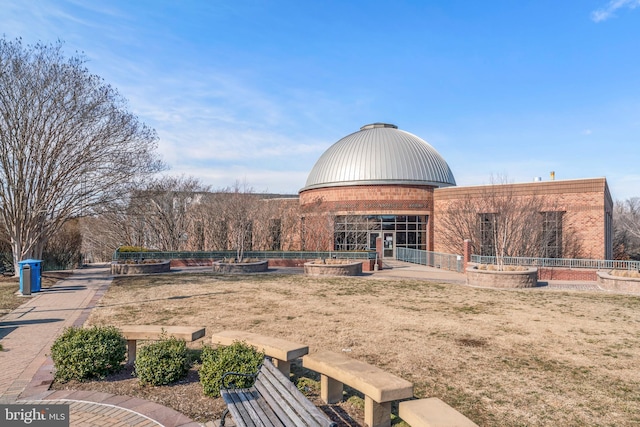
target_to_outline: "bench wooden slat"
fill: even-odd
[[[283,393],[288,393],[295,401],[296,405],[300,407],[301,416],[307,420],[308,425],[315,425],[319,427],[323,427],[328,425],[327,422],[330,422],[325,414],[317,407],[310,402],[296,387],[290,380],[284,378],[280,375],[276,374],[276,368],[268,363],[265,367],[267,372],[271,374],[268,378],[273,381],[277,381],[279,385],[284,388]]]
[[[282,398],[275,393],[278,393],[268,387],[262,382],[256,384],[256,390],[263,396],[269,407],[277,417],[282,425],[290,425],[294,426],[303,425],[302,422],[291,408],[283,404]]]
[[[325,414],[307,400],[305,396],[266,358],[259,371],[254,386],[249,389],[221,389],[221,394],[230,412],[238,426],[272,426],[287,427],[291,426],[328,427],[335,427],[335,423],[331,422]]]
[[[260,381],[256,383],[256,387],[261,394],[274,410],[282,421],[284,425],[301,425],[315,427],[320,427],[318,423],[305,406],[301,405],[296,397],[302,393],[294,387],[288,389],[287,384],[294,385],[281,375],[275,373],[275,369],[272,365],[267,363],[263,367],[261,373],[262,377]],[[302,394],[302,397],[306,400]]]
[[[257,401],[259,398],[256,392],[251,389],[237,389],[233,390],[221,390],[221,394],[225,402],[237,425],[249,427],[258,426],[273,427],[273,425],[261,421],[260,416],[262,409]]]

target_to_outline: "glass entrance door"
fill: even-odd
[[[381,237],[381,233],[379,232],[370,232],[369,235],[369,250],[373,250],[374,251],[377,249],[376,244],[377,238]]]
[[[395,258],[394,232],[383,232],[383,258]]]

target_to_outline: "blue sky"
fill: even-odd
[[[432,1],[305,1],[211,0],[207,1],[119,0],[3,0],[0,10],[0,33],[9,38],[21,37],[26,43],[63,41],[66,54],[84,53],[90,71],[101,76],[129,100],[129,109],[159,133],[159,152],[171,168],[168,173],[192,175],[215,188],[227,187],[240,180],[260,192],[298,193],[319,156],[332,144],[370,122],[389,122],[426,140],[447,160],[459,185],[487,184],[493,176],[505,176],[510,182],[527,182],[555,171],[556,179],[607,177],[614,200],[640,195],[640,0]]]

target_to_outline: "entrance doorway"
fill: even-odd
[[[377,249],[376,246],[376,242],[378,237],[381,237],[381,232],[370,232],[369,235],[369,250],[375,251]]]
[[[395,254],[394,235],[396,233],[390,232],[383,232],[383,258],[395,258]]]
[[[395,258],[395,232],[383,232],[377,231],[375,232],[369,232],[369,250],[376,250],[376,242],[377,238],[381,237],[383,245],[382,258]]]

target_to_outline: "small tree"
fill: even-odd
[[[245,250],[252,250],[254,218],[262,207],[260,199],[255,195],[254,190],[245,183],[236,182],[232,187],[225,190],[226,195],[223,201],[223,205],[222,216],[225,220],[228,230],[231,249],[236,251],[236,261],[241,262],[244,258]]]
[[[334,232],[336,215],[332,212],[326,209],[324,200],[319,197],[305,207],[301,223],[301,238],[303,250],[316,251],[321,251],[332,250],[334,246]]]

